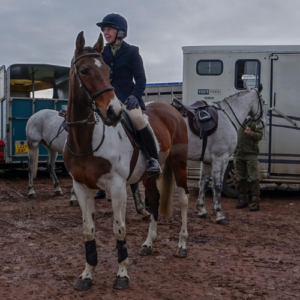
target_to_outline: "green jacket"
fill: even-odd
[[[263,134],[261,129],[257,128],[255,123],[251,118],[247,118],[244,122],[240,128],[238,132],[238,140],[236,149],[234,153],[234,155],[241,155],[254,154],[258,155],[259,154],[259,150],[258,143],[262,138]],[[250,127],[252,132],[251,135],[249,135],[245,133],[245,129],[246,127]]]

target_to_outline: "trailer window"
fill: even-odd
[[[222,74],[223,70],[223,62],[219,60],[199,60],[197,63],[196,70],[197,74],[203,76],[217,76]]]
[[[235,88],[241,90],[249,88],[255,88],[259,86],[260,82],[260,61],[256,60],[238,60],[236,61],[235,72]]]

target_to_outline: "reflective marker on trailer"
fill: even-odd
[[[0,143],[0,162],[3,162],[4,160],[4,150],[5,144],[3,140],[1,138]]]

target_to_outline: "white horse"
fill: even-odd
[[[34,189],[33,179],[36,179],[39,150],[41,144],[45,146],[49,154],[47,163],[47,167],[53,182],[55,190],[55,195],[63,195],[62,191],[60,187],[58,179],[55,172],[55,163],[58,153],[62,154],[63,150],[68,134],[63,125],[64,118],[60,116],[56,110],[44,109],[32,115],[29,119],[26,126],[26,132],[28,147],[28,174],[29,178],[28,187],[29,192],[28,194],[28,198],[36,198],[36,193]],[[72,205],[77,205],[77,198],[72,187],[70,203]]]
[[[265,125],[265,119],[263,111],[263,107],[264,101],[260,94],[262,86],[258,89],[248,89],[229,96],[218,102],[208,104],[215,107],[218,113],[218,126],[214,133],[207,137],[207,144],[200,171],[199,192],[197,203],[197,209],[201,218],[208,218],[209,216],[205,207],[205,196],[209,183],[210,178],[212,178],[212,185],[214,206],[213,211],[216,216],[216,222],[219,224],[226,224],[227,222],[223,214],[221,204],[221,194],[223,183],[224,174],[228,164],[230,156],[234,153],[237,143],[237,132],[249,113],[256,121],[262,120]],[[191,130],[187,116],[185,120],[188,125],[189,146],[188,149],[188,159],[194,161],[199,161],[202,153],[203,141]]]
[[[227,224],[227,221],[223,214],[221,204],[221,194],[224,176],[230,157],[233,153],[237,144],[237,132],[248,114],[252,115],[256,122],[260,121],[265,124],[265,117],[263,111],[263,107],[264,101],[260,94],[262,86],[258,89],[250,89],[236,93],[227,97],[221,101],[207,104],[216,108],[218,115],[218,126],[214,133],[207,137],[207,144],[200,171],[199,192],[197,203],[197,209],[201,218],[209,218],[210,216],[205,207],[205,197],[208,187],[210,178],[212,178],[212,184],[214,207],[213,212],[216,216],[216,222],[219,224]],[[188,116],[189,111],[194,110],[181,104],[177,105],[174,104],[183,116],[187,125],[189,142],[188,147],[188,160],[199,162],[202,155],[203,143],[203,139],[199,139],[199,134],[195,134],[191,128]],[[138,183],[134,189],[138,190]],[[195,102],[191,107],[195,107]],[[147,204],[147,196],[145,201]]]

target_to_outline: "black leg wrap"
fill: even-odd
[[[118,263],[120,263],[125,260],[128,256],[127,248],[126,243],[126,239],[124,239],[124,241],[117,240],[118,257]]]
[[[93,241],[89,241],[85,242],[86,257],[86,261],[89,265],[94,266],[96,266],[98,262],[97,257],[97,253],[96,244],[95,240],[91,240]]]

